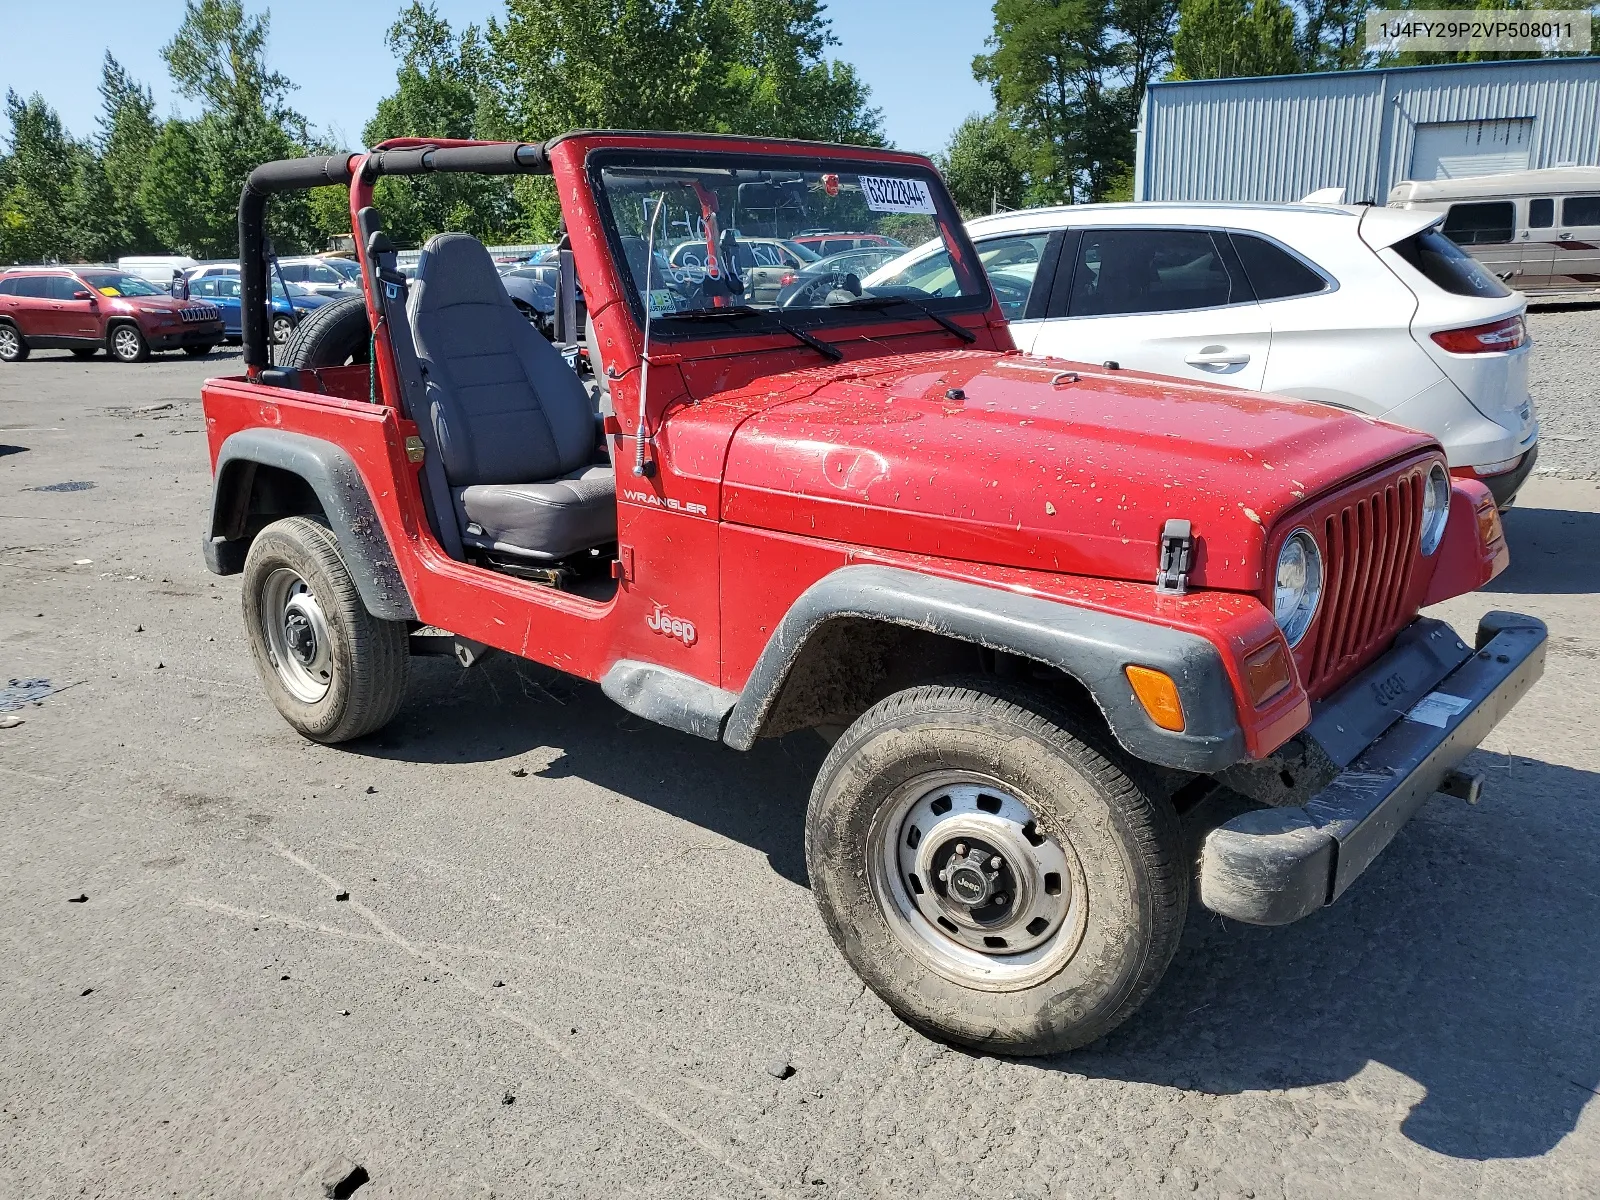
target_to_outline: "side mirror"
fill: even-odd
[[[89,300],[93,299],[92,293],[87,290],[79,289],[72,293],[73,300]]]

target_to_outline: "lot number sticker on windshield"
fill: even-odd
[[[927,184],[923,180],[882,177],[860,176],[859,183],[868,208],[874,211],[904,213],[935,214],[936,210]]]

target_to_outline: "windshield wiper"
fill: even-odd
[[[844,354],[837,346],[819,339],[808,332],[785,321],[773,310],[757,308],[749,305],[731,305],[722,308],[696,309],[667,314],[664,319],[673,320],[704,321],[724,318],[757,315],[766,317],[779,328],[807,346],[816,350],[832,361],[837,362],[843,360]]]
[[[840,304],[828,307],[863,309],[882,309],[900,305],[912,307],[967,343],[974,343],[978,336],[969,329],[907,296],[865,296]]]

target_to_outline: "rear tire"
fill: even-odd
[[[275,314],[271,323],[271,340],[274,345],[284,345],[289,341],[295,331],[295,324],[292,318],[285,314]]]
[[[0,322],[0,362],[23,362],[29,357],[30,348],[16,327],[8,323]]]
[[[357,294],[324,305],[303,318],[281,355],[280,366],[305,369],[368,363],[370,355],[370,334],[365,297]]]
[[[330,744],[351,740],[376,730],[392,719],[403,701],[409,666],[408,628],[405,622],[378,619],[368,612],[326,524],[298,515],[275,522],[256,535],[243,570],[243,606],[247,637],[268,695],[288,723],[309,740]]]
[[[129,322],[124,322],[113,327],[108,336],[108,351],[117,361],[125,363],[137,363],[147,361],[150,356],[150,350],[147,342],[138,326]]]
[[[1135,782],[1140,769],[1043,696],[984,679],[953,686],[923,686],[892,695],[864,713],[834,745],[815,782],[807,820],[806,853],[812,887],[831,937],[858,974],[903,1020],[936,1038],[1002,1054],[1031,1055],[1073,1050],[1104,1036],[1134,1012],[1155,988],[1176,950],[1186,917],[1189,885],[1177,815],[1162,795]]]

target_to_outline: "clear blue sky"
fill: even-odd
[[[836,0],[827,10],[839,41],[832,54],[856,65],[883,111],[887,134],[899,147],[926,152],[939,149],[957,123],[969,113],[992,107],[987,89],[972,79],[970,65],[992,27],[991,8],[980,0]],[[102,56],[107,48],[138,78],[152,87],[162,114],[183,109],[171,89],[158,49],[175,31],[183,8],[180,0],[0,0],[0,89],[42,93],[76,137],[91,134],[99,108],[98,86]],[[378,99],[394,86],[394,66],[382,36],[405,0],[246,0],[247,11],[270,7],[272,20],[269,61],[301,86],[292,102],[318,128],[355,147]],[[502,11],[502,0],[436,0],[437,9],[458,28]],[[9,125],[0,113],[0,136],[9,137]]]

